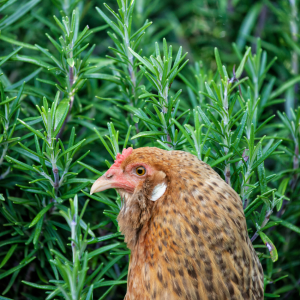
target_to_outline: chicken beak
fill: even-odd
[[[135,187],[133,183],[124,176],[122,169],[114,168],[110,168],[107,172],[95,181],[91,188],[90,193],[91,194],[109,189],[115,188],[116,189],[124,189],[129,192],[133,192]]]
[[[112,179],[107,178],[104,173],[104,175],[97,179],[92,186],[90,192],[91,196],[94,193],[103,191],[109,189],[114,188],[118,188],[118,185],[116,181]]]

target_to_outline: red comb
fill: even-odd
[[[130,147],[126,149],[123,149],[122,154],[118,153],[116,157],[116,161],[115,159],[113,166],[112,164],[111,168],[116,168],[120,167],[121,163],[132,153],[133,149],[134,148]]]

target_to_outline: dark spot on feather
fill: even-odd
[[[218,194],[218,195],[221,199],[226,200],[226,199],[223,194],[219,193]]]
[[[204,212],[204,214],[207,218],[211,218],[211,216],[208,212]]]
[[[263,273],[263,270],[261,264],[259,262],[258,266],[260,273]]]
[[[233,274],[232,278],[233,276],[232,281],[236,284],[238,284],[238,278],[236,274],[234,272]]]
[[[208,295],[208,300],[215,300],[218,299],[214,296],[216,296],[215,292],[212,292],[212,293]]]
[[[192,298],[189,292],[187,292],[187,296],[186,296],[185,300],[192,300]]]
[[[220,247],[222,247],[224,242],[224,238],[222,236],[218,237],[219,248]]]
[[[198,235],[199,234],[199,230],[198,226],[194,225],[191,226],[191,227],[194,233]]]
[[[206,276],[207,276],[211,275],[212,277],[212,269],[210,264],[207,264],[205,267]]]
[[[188,202],[188,198],[186,197],[184,197],[184,200],[187,204]]]
[[[218,200],[217,202],[216,200],[214,201],[215,205],[219,206]]]
[[[212,206],[211,210],[216,216],[217,214],[217,212],[216,211]]]
[[[218,184],[216,182],[212,182],[212,184],[218,187]]]
[[[226,283],[226,285],[231,296],[235,295],[234,294],[234,290],[233,286],[231,282],[227,282],[229,283]]]
[[[181,253],[178,248],[175,248],[171,246],[170,249],[172,249],[172,252],[173,250],[176,255],[180,255]]]
[[[207,281],[212,282],[213,280],[213,275],[209,273],[207,273],[206,276]]]
[[[215,189],[210,185],[207,186],[213,191]]]
[[[200,201],[203,201],[204,199],[202,195],[199,195],[198,198]]]
[[[169,269],[168,267],[168,271],[174,278],[175,276],[175,271],[173,269]]]
[[[251,266],[250,265],[249,259],[248,258],[244,260],[246,268],[247,267]]]
[[[218,266],[220,266],[221,271],[223,275],[226,273],[226,267],[224,263],[222,263]]]
[[[181,231],[180,227],[177,227],[176,230],[177,236],[178,234],[181,239],[182,237]]]
[[[205,287],[208,292],[211,293],[213,290],[213,286],[211,282],[204,282]]]
[[[190,267],[192,268],[188,268],[188,272],[189,276],[195,279],[197,278],[197,275],[195,270],[193,266]]]
[[[163,282],[163,277],[161,273],[162,272],[157,272],[157,276],[160,282]]]
[[[187,268],[189,267],[189,263],[187,259],[186,258],[184,264],[186,269]]]
[[[240,205],[239,205],[236,203],[233,204],[236,209],[239,210],[241,209]]]
[[[186,256],[189,256],[190,254],[190,250],[189,252],[190,247],[188,245],[187,247],[185,243],[186,248],[185,246],[185,252]]]
[[[162,242],[165,247],[167,246],[167,242],[168,241],[164,240]]]
[[[162,246],[160,245],[158,245],[158,248],[161,253],[162,250]]]
[[[196,298],[197,300],[201,300],[200,296],[198,291],[196,291]]]
[[[164,255],[164,259],[168,264],[170,262],[169,258],[167,254]]]
[[[179,275],[183,277],[184,275],[184,273],[182,269],[179,269],[178,271]]]
[[[223,261],[222,254],[217,252],[215,255],[215,257],[218,263],[222,263]]]
[[[181,292],[182,292],[177,282],[175,280],[173,283],[173,289],[175,293],[179,296],[181,296]]]
[[[236,262],[237,264],[238,262],[238,257],[234,252],[233,258]]]
[[[245,263],[246,261],[246,255],[244,250],[242,250],[242,258]]]

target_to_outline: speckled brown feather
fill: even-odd
[[[128,285],[125,300],[163,300],[183,299],[194,300],[243,300],[263,300],[263,270],[247,233],[247,229],[241,201],[236,192],[222,180],[220,176],[209,166],[192,155],[181,151],[166,151],[156,148],[141,148],[136,150],[120,165],[124,169],[130,163],[140,162],[150,164],[160,174],[147,178],[142,186],[137,187],[135,192],[131,197],[124,194],[125,203],[118,217],[120,227],[125,236],[125,240],[132,251],[128,275]],[[155,202],[149,200],[152,190],[162,175],[169,184],[164,195]]]

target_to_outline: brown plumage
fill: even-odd
[[[120,228],[131,251],[126,300],[163,300],[183,299],[196,300],[248,299],[263,300],[263,270],[247,233],[246,223],[241,201],[237,193],[209,166],[192,155],[182,151],[168,151],[148,147],[133,150],[129,148],[119,155],[115,164],[100,178],[94,184],[90,192],[101,191],[108,188],[117,188],[125,201],[118,217]],[[152,201],[154,188],[162,183],[166,184],[166,190],[157,201]],[[146,170],[142,176],[138,172],[142,173],[141,168]],[[158,192],[164,191],[161,187]]]

